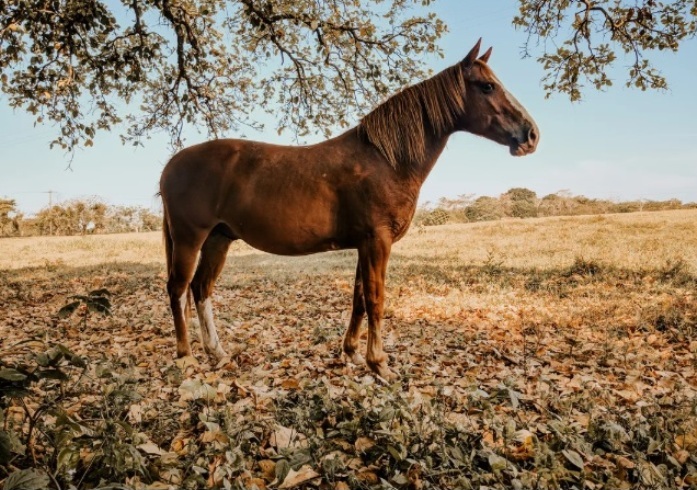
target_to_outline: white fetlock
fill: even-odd
[[[210,357],[217,362],[219,362],[225,358],[228,358],[228,356],[224,349],[218,343],[213,349],[205,348]]]

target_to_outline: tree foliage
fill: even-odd
[[[35,115],[37,122],[54,122],[60,130],[53,144],[69,150],[81,145],[90,146],[96,133],[126,122],[124,141],[137,142],[156,131],[167,131],[176,145],[181,142],[181,131],[186,124],[197,125],[216,137],[244,125],[258,125],[250,116],[253,108],[261,108],[278,115],[278,130],[293,126],[301,135],[318,128],[326,132],[334,125],[347,125],[354,113],[401,86],[426,74],[420,63],[420,54],[439,52],[436,42],[446,29],[436,14],[410,15],[411,4],[428,5],[432,0],[390,0],[375,3],[352,0],[127,0],[118,3],[94,0],[0,0],[0,86],[13,108],[21,108]],[[122,102],[129,104],[125,114]]]
[[[94,197],[81,200],[77,199],[56,204],[43,208],[34,216],[26,217],[17,210],[14,199],[0,199],[0,237],[25,236],[55,236],[139,232],[153,231],[161,229],[162,216],[145,208],[136,206],[115,206],[104,203],[98,198]]]
[[[497,197],[483,196],[475,198],[473,194],[464,194],[454,199],[443,198],[434,206],[427,202],[420,206],[415,215],[414,222],[417,226],[431,226],[449,223],[462,223],[498,220],[504,218],[527,218],[557,216],[597,215],[612,213],[627,213],[647,211],[659,211],[697,208],[697,203],[683,203],[677,199],[670,199],[663,201],[646,200],[624,201],[617,202],[605,199],[595,199],[580,195],[574,195],[566,189],[538,198],[536,192],[526,188],[512,188]]]
[[[505,214],[509,216],[521,218],[538,217],[538,198],[534,191],[524,188],[512,188],[500,197],[505,210]]]
[[[0,236],[9,236],[20,233],[21,222],[23,215],[17,210],[16,201],[12,199],[8,199],[0,198]]]
[[[684,41],[695,37],[697,30],[697,2],[693,0],[660,1],[656,0],[520,0],[519,14],[514,18],[514,25],[528,33],[528,38],[523,51],[528,56],[532,46],[542,44],[543,53],[538,59],[546,71],[543,81],[548,96],[556,92],[568,94],[572,101],[581,99],[583,86],[588,82],[599,90],[608,87],[613,83],[608,71],[618,60],[623,63],[622,55],[629,58],[627,86],[634,86],[642,90],[667,88],[667,80],[649,59],[650,53],[657,50],[677,52]]]
[[[254,108],[273,113],[279,131],[289,128],[301,135],[345,126],[387,94],[428,74],[421,64],[423,54],[441,53],[437,43],[447,27],[428,7],[434,0],[383,0],[377,3],[358,0],[129,0],[0,0],[0,87],[10,106],[33,114],[37,123],[52,122],[59,130],[52,144],[69,150],[92,145],[97,132],[123,127],[122,141],[137,144],[155,132],[167,132],[175,146],[181,144],[183,127],[193,125],[215,138],[247,126],[262,127]],[[665,89],[667,81],[648,57],[655,50],[677,51],[684,41],[694,37],[697,30],[697,2],[693,0],[519,0],[519,11],[512,24],[528,33],[524,56],[542,49],[538,59],[545,69],[544,86],[548,95],[561,91],[577,101],[587,83],[601,90],[613,84],[609,68],[629,55],[628,85],[643,89]]]

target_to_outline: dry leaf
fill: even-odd
[[[691,453],[689,451],[685,450],[681,450],[677,452],[676,452],[674,456],[677,461],[681,464],[685,464],[685,463],[689,458]]]
[[[375,446],[375,442],[371,439],[367,437],[359,437],[354,444],[356,451],[360,453],[364,453],[370,449]]]
[[[307,444],[306,437],[293,429],[285,427],[277,424],[271,435],[270,441],[270,445],[280,450],[293,447],[294,448],[305,447]]]
[[[132,404],[129,408],[128,414],[127,414],[129,422],[132,424],[134,424],[142,422],[142,418],[143,412],[141,404]]]
[[[317,472],[312,469],[309,465],[303,465],[298,471],[290,470],[283,482],[278,488],[282,490],[293,488],[301,484],[320,476]]]
[[[675,443],[679,448],[684,449],[690,451],[697,451],[697,431],[690,433],[682,434],[675,436]]]
[[[274,461],[266,459],[268,460],[262,460],[258,462],[258,464],[264,478],[269,482],[274,480],[275,478],[276,463]]]
[[[144,452],[148,454],[161,456],[167,452],[163,450],[157,445],[151,441],[146,442],[146,443],[138,445],[137,448]]]
[[[635,463],[623,456],[617,456],[615,459],[616,464],[620,467],[626,469],[632,469],[636,467]]]
[[[293,378],[288,378],[290,379],[285,379],[281,384],[281,388],[288,390],[296,390],[300,388],[300,385],[297,379]]]
[[[356,474],[356,478],[363,483],[369,485],[374,485],[378,484],[380,480],[378,476],[374,471],[367,469],[362,469]]]

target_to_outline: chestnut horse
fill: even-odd
[[[197,312],[204,349],[217,360],[225,356],[214,325],[211,297],[215,281],[221,272],[231,242],[240,239],[259,250],[280,255],[302,255],[332,250],[358,249],[351,319],[343,339],[343,352],[354,362],[363,362],[357,351],[361,322],[368,315],[367,366],[383,378],[392,378],[381,338],[385,277],[392,244],[406,233],[414,214],[421,187],[453,132],[467,131],[509,147],[511,155],[522,156],[535,151],[540,133],[533,119],[499,81],[487,64],[492,48],[478,58],[481,39],[462,61],[422,82],[398,92],[364,117],[358,126],[334,138],[311,146],[284,146],[234,139],[220,139],[189,147],[175,154],[163,170],[160,187],[164,210],[164,231],[168,277],[167,286],[176,333],[178,357],[191,355],[186,320],[190,287]]]

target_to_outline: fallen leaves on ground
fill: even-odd
[[[562,268],[506,268],[504,264],[445,264],[413,254],[395,257],[390,267],[385,335],[392,368],[400,374],[398,382],[384,387],[366,367],[347,364],[340,356],[341,338],[349,317],[355,256],[347,252],[322,256],[316,269],[307,271],[302,263],[258,254],[232,258],[213,298],[220,336],[231,357],[219,366],[207,359],[198,340],[193,343],[194,358],[174,359],[174,336],[164,291],[164,274],[160,267],[122,264],[84,268],[59,267],[28,269],[0,278],[0,297],[4,298],[0,351],[5,367],[0,378],[18,377],[8,369],[60,344],[85,361],[88,367],[61,365],[69,380],[45,380],[31,387],[24,407],[18,398],[4,399],[0,447],[9,447],[10,462],[0,462],[0,480],[11,486],[23,479],[45,482],[48,468],[58,484],[88,489],[108,481],[136,489],[194,488],[327,489],[402,488],[406,489],[453,488],[688,488],[697,484],[697,279],[687,271],[625,269],[581,260]],[[80,316],[60,319],[56,314],[71,295],[100,287],[111,291],[112,317],[85,312]],[[26,441],[30,420],[40,425]]]

